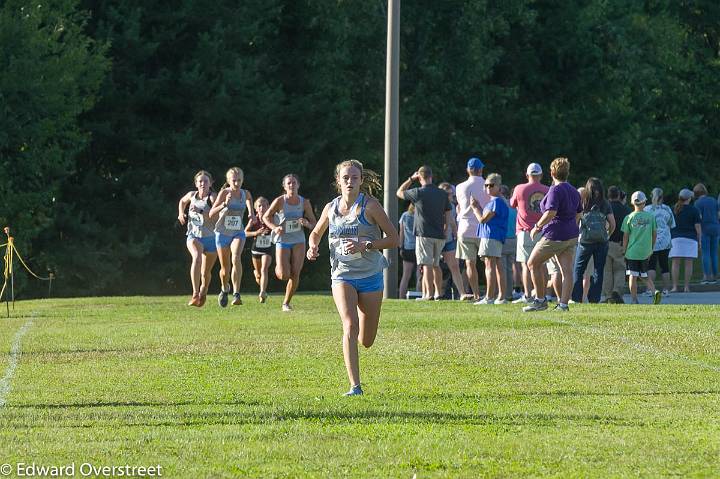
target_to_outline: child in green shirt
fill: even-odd
[[[660,291],[656,290],[653,280],[647,276],[648,259],[652,254],[657,235],[656,217],[651,213],[643,211],[647,200],[645,194],[641,191],[635,191],[630,198],[634,207],[634,211],[625,217],[621,229],[623,233],[623,249],[626,260],[626,272],[629,277],[629,287],[633,304],[638,304],[637,289],[638,276],[644,278],[649,291],[654,291],[653,300],[654,305],[660,303],[662,296]]]

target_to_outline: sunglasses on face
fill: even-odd
[[[486,184],[484,185],[486,189],[487,188],[491,188],[495,186],[495,184],[489,183],[491,184]]]

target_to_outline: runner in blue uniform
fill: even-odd
[[[291,300],[298,287],[300,275],[304,262],[306,247],[303,228],[312,229],[317,222],[309,200],[299,195],[298,191],[300,184],[298,177],[292,173],[283,177],[282,184],[285,194],[278,197],[272,202],[269,209],[263,216],[264,223],[272,230],[276,247],[276,261],[275,272],[278,279],[287,282],[285,295],[281,310],[287,312],[292,311]]]
[[[193,289],[193,294],[188,305],[200,307],[204,305],[211,277],[210,272],[217,258],[215,241],[210,212],[212,205],[216,199],[216,195],[211,188],[213,182],[212,177],[208,172],[201,170],[194,177],[194,182],[197,190],[188,192],[180,200],[178,206],[178,220],[181,225],[187,225],[187,235],[186,246],[191,255],[190,275]]]
[[[346,395],[351,396],[363,394],[360,382],[358,347],[358,341],[368,348],[373,344],[377,333],[383,294],[383,269],[389,265],[380,251],[384,249],[395,248],[399,245],[399,234],[378,201],[369,194],[371,189],[380,186],[377,174],[368,170],[364,170],[362,164],[355,160],[347,160],[336,166],[336,186],[340,195],[325,206],[317,225],[310,234],[307,256],[308,260],[316,260],[319,254],[319,243],[325,231],[329,228],[330,261],[333,297],[343,324],[343,353],[351,389]]]
[[[217,220],[214,228],[216,244],[220,261],[220,270],[221,290],[218,297],[218,304],[222,307],[226,307],[228,303],[228,296],[230,292],[230,277],[233,285],[233,296],[232,305],[241,305],[240,286],[243,272],[241,258],[246,236],[243,223],[243,217],[246,211],[250,220],[253,216],[252,197],[250,192],[241,188],[244,180],[244,172],[238,167],[232,167],[226,173],[226,184],[220,192],[210,214],[214,218],[217,214]]]

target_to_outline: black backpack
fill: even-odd
[[[593,205],[592,208],[581,217],[581,230],[580,241],[584,243],[598,243],[607,242],[609,238],[606,226],[607,217],[605,213],[601,211],[598,205]]]

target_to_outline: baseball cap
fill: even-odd
[[[685,188],[680,191],[678,195],[680,199],[685,200],[691,199],[694,195],[692,191],[686,188]]]
[[[528,165],[526,172],[527,175],[541,175],[542,173],[542,166],[537,163],[532,163]]]
[[[470,169],[479,169],[484,168],[484,164],[480,159],[476,157],[473,157],[468,160],[467,164],[467,168]]]
[[[647,198],[645,194],[641,191],[636,191],[631,195],[631,200],[632,204],[637,205],[642,204],[647,202]]]

